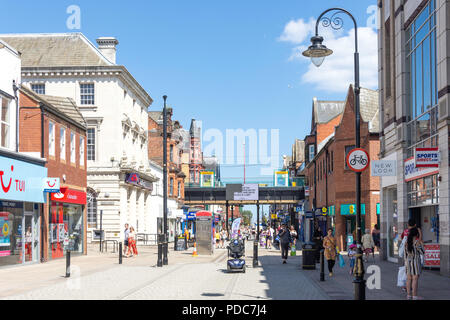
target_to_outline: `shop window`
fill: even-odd
[[[9,148],[10,144],[10,102],[12,101],[4,97],[0,96],[1,118],[1,132],[0,130],[1,145],[2,147]]]

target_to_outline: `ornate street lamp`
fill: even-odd
[[[168,174],[167,169],[167,142],[168,138],[167,131],[167,105],[166,107],[167,95],[163,96],[164,101],[163,116],[163,232],[164,236],[163,249],[163,265],[168,265],[168,227],[167,214],[168,204],[167,206],[168,198],[168,187],[167,183],[168,179],[167,174]]]
[[[322,64],[325,58],[334,52],[327,48],[323,43],[323,37],[319,36],[318,31],[319,24],[322,20],[323,27],[330,27],[336,30],[343,28],[343,19],[338,15],[343,14],[348,15],[354,23],[355,29],[355,42],[354,65],[355,84],[354,84],[356,121],[355,126],[355,140],[356,148],[360,148],[360,88],[359,65],[358,38],[357,32],[358,28],[355,18],[347,10],[340,8],[332,8],[323,12],[316,21],[315,36],[311,38],[312,45],[302,55],[311,58],[313,63],[318,67]],[[356,172],[356,214],[357,246],[356,263],[354,269],[354,296],[355,300],[365,300],[365,287],[364,272],[363,257],[361,241],[361,172]],[[330,17],[324,16],[331,11],[335,13]]]

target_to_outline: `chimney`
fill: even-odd
[[[96,40],[100,51],[108,60],[114,64],[116,64],[116,47],[119,43],[119,42],[116,38],[112,37],[101,37]]]

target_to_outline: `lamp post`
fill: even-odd
[[[168,234],[167,213],[167,204],[168,198],[167,200],[168,195],[167,194],[168,190],[167,181],[167,105],[166,107],[167,95],[163,96],[164,101],[163,116],[163,232],[164,236],[163,249],[163,265],[168,265]]]
[[[323,44],[323,37],[319,36],[318,29],[321,20],[324,27],[330,27],[336,30],[343,28],[343,20],[338,14],[347,14],[352,20],[355,27],[355,42],[354,65],[354,70],[355,82],[354,86],[355,100],[355,140],[356,148],[360,148],[360,88],[359,65],[358,38],[358,28],[357,23],[352,14],[346,10],[341,8],[331,8],[324,11],[319,17],[316,22],[315,32],[315,36],[311,38],[312,45],[303,53],[304,56],[309,57],[316,66],[320,67],[326,57],[334,53]],[[354,269],[354,300],[365,300],[365,287],[363,257],[361,242],[361,173],[356,171],[356,217],[357,239],[357,246],[356,263]],[[328,12],[334,12],[331,17],[324,17]]]

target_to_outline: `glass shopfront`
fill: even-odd
[[[399,239],[398,221],[397,202],[397,187],[391,188],[386,188],[383,194],[386,197],[384,202],[387,207],[387,223],[388,237],[387,241],[388,255],[388,259],[393,262],[396,262],[398,257]]]

